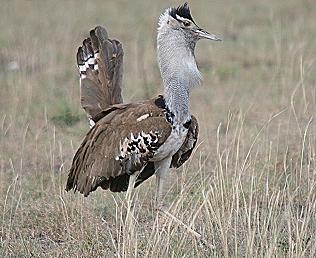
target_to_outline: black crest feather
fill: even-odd
[[[176,15],[177,15],[184,18],[191,20],[193,23],[194,21],[191,15],[188,3],[186,1],[184,4],[176,8],[171,8],[170,15],[175,19],[177,19]]]

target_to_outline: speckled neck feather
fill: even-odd
[[[201,75],[197,67],[195,59],[194,52],[196,41],[190,38],[186,37],[182,31],[171,28],[168,23],[168,20],[170,16],[169,9],[160,16],[157,40],[157,48],[158,62],[164,86],[164,98],[169,109],[175,116],[175,123],[186,123],[191,117],[189,110],[189,93],[192,88],[200,84],[201,80]]]

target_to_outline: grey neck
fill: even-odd
[[[164,86],[164,97],[169,110],[175,115],[174,122],[180,124],[184,123],[191,119],[191,116],[189,110],[189,94],[191,89],[195,86],[200,84],[201,80],[201,75],[197,67],[194,54],[195,42],[189,41],[180,31],[174,30],[163,30],[158,32],[157,45],[158,62]]]

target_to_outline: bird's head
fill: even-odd
[[[199,27],[194,21],[191,15],[188,3],[184,3],[184,4],[176,8],[170,8],[160,15],[159,22],[158,33],[164,33],[168,32],[170,33],[174,32],[175,33],[180,34],[190,41],[196,42],[200,39],[207,39],[211,40],[220,41],[221,39],[216,35],[208,32]]]

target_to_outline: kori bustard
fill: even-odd
[[[115,192],[125,191],[130,187],[136,187],[154,174],[157,179],[157,208],[162,209],[169,168],[173,167],[178,168],[188,159],[197,141],[198,131],[198,124],[196,118],[189,112],[189,93],[193,88],[201,83],[201,75],[196,64],[194,51],[197,41],[201,39],[220,40],[216,35],[207,32],[196,25],[190,13],[189,5],[186,3],[178,8],[168,8],[159,18],[157,42],[157,50],[158,62],[164,87],[164,94],[152,99],[136,103],[123,103],[121,93],[123,50],[120,41],[109,39],[107,32],[104,28],[99,26],[90,31],[90,37],[84,40],[77,53],[77,61],[80,74],[81,96],[81,104],[88,116],[92,126],[74,156],[67,183],[66,190],[74,189],[87,196],[99,187]]]

